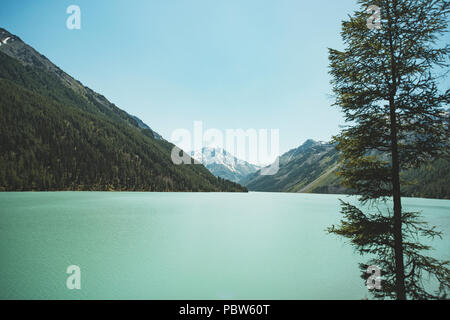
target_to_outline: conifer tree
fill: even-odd
[[[449,155],[448,114],[445,109],[450,101],[449,88],[442,89],[441,84],[447,70],[450,51],[449,45],[441,45],[440,37],[447,32],[447,22],[450,2],[442,0],[358,0],[360,9],[342,23],[342,37],[345,47],[343,51],[329,49],[330,70],[336,106],[340,108],[349,124],[334,139],[342,155],[342,163],[339,174],[343,177],[343,183],[359,196],[360,207],[342,201],[343,219],[338,227],[332,226],[328,231],[348,238],[361,254],[370,254],[370,262],[361,265],[363,278],[367,278],[366,270],[369,265],[377,265],[382,271],[382,290],[372,290],[376,298],[416,299],[442,298],[448,293],[450,280],[448,264],[424,255],[429,246],[423,243],[424,237],[437,238],[441,234],[421,220],[419,213],[402,211],[400,171],[418,167],[425,162]],[[425,275],[432,275],[440,290],[431,292],[422,280]]]

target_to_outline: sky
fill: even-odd
[[[173,132],[181,127],[193,131],[194,121],[202,121],[204,129],[215,128],[224,131],[228,129],[279,129],[280,154],[298,146],[308,139],[327,140],[339,132],[339,125],[345,124],[342,115],[332,104],[327,48],[343,49],[340,34],[340,22],[356,9],[356,0],[318,0],[312,1],[290,0],[230,0],[224,1],[192,0],[150,1],[26,0],[16,1],[2,1],[0,25],[32,46],[73,77],[106,97],[123,110],[137,116],[166,139],[170,139]],[[81,30],[71,30],[66,27],[66,8],[71,5],[78,5],[81,10]]]

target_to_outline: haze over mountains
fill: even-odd
[[[0,191],[25,190],[115,190],[138,191],[247,191],[242,186],[226,180],[216,178],[203,165],[174,165],[170,156],[173,145],[165,140],[139,119],[130,115],[110,102],[103,96],[86,87],[56,66],[44,56],[25,43],[18,37],[0,28],[0,181]]]

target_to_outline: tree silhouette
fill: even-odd
[[[329,49],[330,72],[337,105],[343,112],[350,125],[334,138],[338,148],[342,153],[342,165],[339,172],[345,185],[358,194],[361,204],[370,203],[372,209],[366,207],[368,214],[350,203],[342,202],[343,220],[338,228],[330,227],[328,231],[348,238],[361,254],[370,254],[374,257],[366,264],[360,264],[366,278],[367,265],[378,265],[383,273],[383,289],[372,291],[376,298],[423,299],[444,297],[449,287],[449,270],[445,267],[449,262],[441,262],[421,254],[430,247],[419,242],[424,237],[435,237],[441,234],[421,221],[418,213],[402,211],[400,171],[418,167],[425,162],[441,157],[447,157],[449,152],[448,114],[444,109],[449,102],[449,90],[439,90],[439,82],[442,68],[448,68],[449,46],[439,47],[437,38],[447,31],[448,1],[440,0],[359,0],[360,9],[346,21],[342,22],[342,38],[346,48],[342,51]],[[422,282],[424,274],[433,275],[440,285],[438,292],[430,293]],[[381,12],[380,28],[372,27],[373,6],[377,6]],[[382,200],[392,199],[393,209],[388,211],[379,209]]]

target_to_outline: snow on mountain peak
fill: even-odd
[[[218,147],[205,147],[198,151],[191,152],[191,156],[196,160],[201,163],[215,175],[237,182],[243,177],[250,173],[252,173],[259,169],[259,167],[237,158],[222,148]]]

